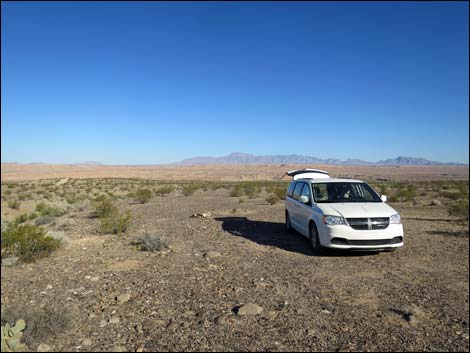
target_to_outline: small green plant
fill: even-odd
[[[102,195],[98,197],[94,201],[93,205],[94,209],[92,213],[92,217],[105,218],[117,213],[117,208],[110,199],[106,198],[106,197]]]
[[[242,189],[240,184],[237,184],[233,186],[229,193],[230,196],[233,197],[238,197],[242,196]]]
[[[458,200],[462,198],[465,198],[466,194],[465,196],[464,194],[459,192],[445,191],[441,191],[439,194],[439,196],[453,200]]]
[[[38,204],[37,203],[35,211],[39,214],[43,216],[46,216],[59,217],[65,214],[65,211],[53,206],[47,205],[43,202],[42,202]]]
[[[17,199],[12,200],[8,201],[8,207],[12,209],[19,209],[19,208],[21,204],[21,202]]]
[[[146,234],[140,237],[132,243],[136,245],[137,249],[141,251],[160,251],[165,249],[168,248],[168,242],[166,238],[162,236]]]
[[[148,202],[151,198],[152,194],[150,190],[148,189],[139,189],[136,193],[135,197],[136,201],[137,201],[143,204]]]
[[[184,196],[189,196],[194,194],[199,188],[200,187],[196,184],[187,184],[189,185],[184,185],[182,188],[182,192]]]
[[[77,202],[77,199],[76,194],[69,194],[65,196],[65,199],[68,204],[73,204]]]
[[[265,199],[267,200],[266,201],[270,204],[272,205],[278,202],[279,200],[279,198],[275,195],[271,195]]]
[[[282,187],[278,187],[274,189],[274,194],[277,198],[279,200],[284,200],[287,192],[286,188]]]
[[[174,191],[175,187],[171,185],[168,185],[160,187],[154,191],[157,196],[164,196]]]
[[[1,352],[18,352],[27,351],[28,347],[23,343],[21,343],[21,339],[23,334],[23,330],[24,330],[26,326],[24,320],[21,319],[16,322],[15,326],[10,327],[9,323],[6,323],[5,326],[1,326]]]
[[[448,206],[448,211],[449,215],[458,217],[463,218],[467,220],[469,220],[469,207],[468,200],[460,200],[455,202],[454,202]]]
[[[130,224],[131,219],[131,215],[129,210],[123,213],[119,213],[117,210],[110,214],[105,217],[101,218],[101,227],[100,229],[102,233],[107,234],[118,234],[126,232]]]
[[[24,262],[32,262],[42,257],[50,255],[52,252],[60,247],[60,241],[47,236],[45,230],[34,225],[26,224],[21,224],[15,227],[9,227],[1,234],[1,257],[10,256],[15,256]]]
[[[14,218],[11,222],[11,226],[14,227],[15,227],[26,222],[29,218],[29,215],[26,213],[22,214],[21,214]]]

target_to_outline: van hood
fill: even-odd
[[[382,202],[375,202],[371,203],[319,203],[315,205],[322,210],[325,215],[341,216],[345,218],[360,218],[383,217],[389,217],[394,214],[398,214],[393,208],[386,204]]]

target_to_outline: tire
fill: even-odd
[[[314,254],[319,254],[323,252],[323,248],[321,245],[319,238],[318,231],[316,226],[312,221],[309,226],[309,233],[310,245],[312,250]]]
[[[291,225],[289,213],[288,215],[288,212],[285,213],[286,219],[285,223],[286,225],[286,229],[288,233],[293,233],[293,229]]]

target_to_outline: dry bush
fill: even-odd
[[[165,249],[168,248],[168,240],[163,236],[146,234],[140,237],[132,243],[141,251],[160,251]]]
[[[65,310],[64,306],[60,305],[43,308],[36,306],[22,306],[16,305],[14,306],[6,307],[1,313],[1,324],[4,325],[8,323],[13,326],[17,320],[22,319],[25,321],[26,325],[22,339],[30,348],[35,347],[58,334],[68,332],[73,326],[72,316]]]

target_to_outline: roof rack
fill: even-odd
[[[301,179],[323,179],[330,178],[329,173],[325,171],[317,169],[314,169],[307,168],[303,169],[293,170],[286,173],[289,176],[293,176],[294,180]]]

